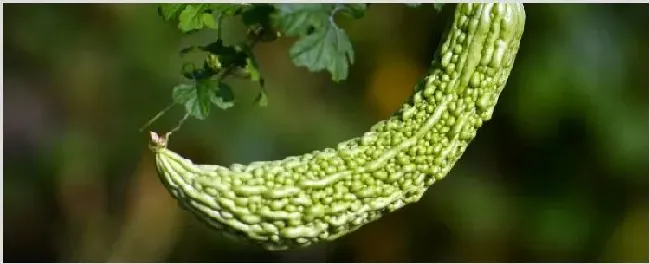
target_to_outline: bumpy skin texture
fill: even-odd
[[[475,136],[478,128],[491,117],[499,96],[506,83],[517,53],[525,22],[525,12],[522,4],[475,4],[463,3],[456,6],[454,18],[435,56],[429,73],[416,87],[413,94],[393,116],[378,123],[362,136],[341,143],[336,147],[274,161],[255,162],[247,165],[236,164],[226,167],[215,165],[197,165],[166,148],[169,133],[161,138],[153,132],[151,148],[155,153],[160,178],[170,192],[183,206],[209,225],[234,238],[256,243],[269,250],[281,250],[305,246],[321,241],[333,240],[410,203],[418,201],[429,186],[447,174]]]

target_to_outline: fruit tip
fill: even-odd
[[[169,135],[172,133],[168,132],[163,136],[159,136],[158,133],[151,131],[150,132],[150,137],[151,141],[155,147],[166,147],[166,146],[168,142]]]

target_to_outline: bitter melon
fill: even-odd
[[[157,167],[161,181],[181,205],[209,225],[232,237],[255,243],[268,250],[281,250],[305,246],[321,241],[329,241],[351,232],[387,213],[419,200],[428,187],[448,173],[476,134],[478,128],[491,118],[495,106],[513,66],[525,25],[525,13],[522,3],[461,3],[456,5],[453,18],[437,51],[428,74],[415,88],[413,93],[391,117],[378,123],[361,136],[341,143],[334,147],[280,160],[254,162],[247,165],[235,164],[227,167],[216,165],[198,165],[168,149],[168,133],[162,137],[152,131],[150,147],[155,154]]]

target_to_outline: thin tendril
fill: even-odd
[[[139,129],[139,132],[141,132],[148,127],[154,122],[167,112],[173,108],[176,105],[173,101],[171,104],[166,107],[166,108],[159,112],[144,125]]]
[[[171,134],[177,131],[178,131],[185,121],[189,118],[190,114],[188,113],[187,112],[181,120],[180,119],[176,127],[173,128],[169,133]]]

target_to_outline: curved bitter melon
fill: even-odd
[[[478,128],[491,118],[495,106],[513,65],[525,25],[525,12],[522,4],[510,3],[488,4],[456,4],[454,16],[437,51],[428,74],[415,88],[414,92],[390,118],[379,122],[361,136],[341,143],[334,147],[280,160],[254,162],[247,165],[235,164],[227,167],[216,165],[198,165],[168,149],[167,144],[169,132],[164,137],[152,132],[150,146],[155,155],[160,178],[173,197],[185,208],[209,225],[231,237],[258,244],[268,250],[281,250],[306,246],[321,241],[331,241],[408,204],[418,201],[429,186],[447,175],[475,135]]]

